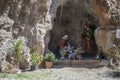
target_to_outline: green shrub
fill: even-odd
[[[45,53],[44,60],[45,61],[54,62],[56,59],[54,54],[52,53],[47,53],[46,55]]]
[[[116,60],[120,60],[120,45],[113,45],[113,46],[109,51],[108,49],[108,54],[112,57],[116,59]]]
[[[43,55],[38,53],[37,51],[35,52],[30,55],[30,59],[31,65],[39,65],[40,63],[43,59]]]

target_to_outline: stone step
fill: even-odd
[[[107,65],[107,61],[101,60],[65,60],[63,61],[58,61],[58,62],[54,64],[54,68],[58,68],[67,67],[84,67],[91,68],[102,67]]]

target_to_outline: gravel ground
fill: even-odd
[[[105,67],[95,69],[81,68],[75,68],[65,67],[67,68],[55,69],[41,69],[37,71],[29,72],[25,72],[25,74],[30,73],[34,73],[38,75],[39,74],[40,76],[36,78],[32,79],[33,80],[120,80],[120,79],[119,77],[115,78],[114,79],[111,73],[111,70]],[[1,80],[11,80],[11,79],[0,79]],[[21,80],[31,80],[26,78],[24,79]],[[17,79],[13,79],[12,80],[16,80]]]

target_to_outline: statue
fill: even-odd
[[[62,57],[61,56],[63,57],[61,58],[64,58],[65,52],[64,53],[63,49],[68,46],[68,35],[64,35],[58,42],[58,44],[56,52],[56,56],[58,59]],[[62,55],[61,55],[61,54],[62,54]]]
[[[91,47],[92,42],[92,39],[94,35],[92,31],[89,27],[85,25],[84,28],[82,35],[83,41],[83,46],[86,52],[91,52],[92,48],[91,50],[92,45]]]

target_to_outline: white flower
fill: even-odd
[[[115,43],[114,45],[113,43],[113,47],[116,47]]]

